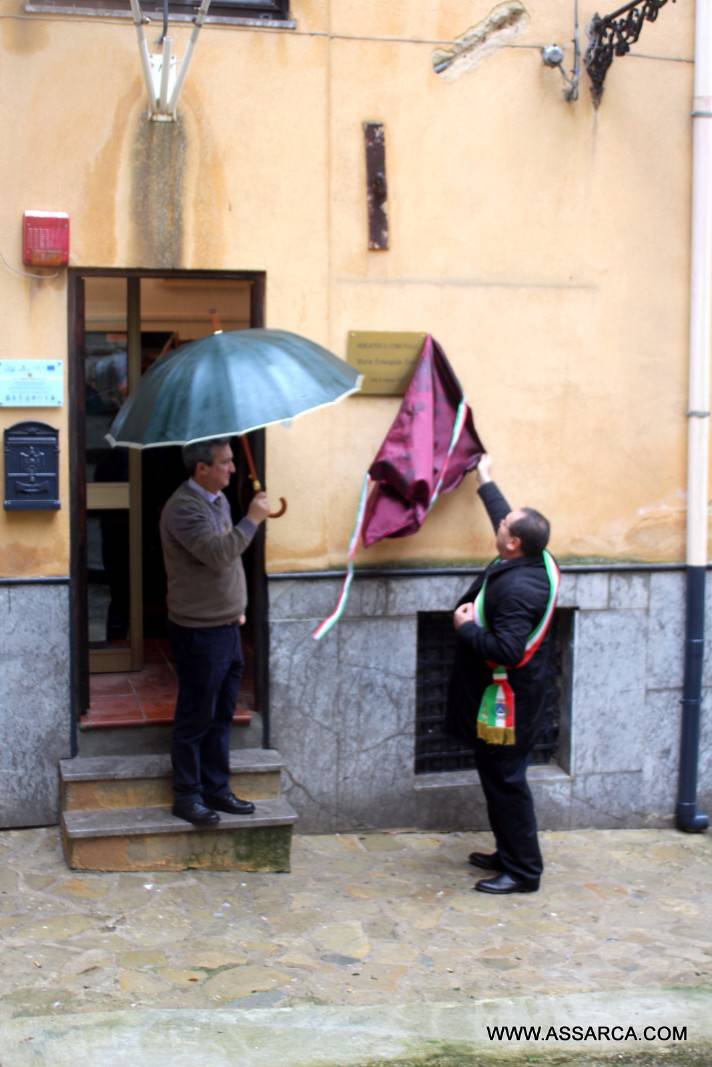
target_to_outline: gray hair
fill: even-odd
[[[182,447],[182,457],[186,472],[190,477],[194,474],[198,463],[203,463],[208,466],[212,466],[215,456],[215,449],[231,444],[228,438],[216,438],[190,443]]]

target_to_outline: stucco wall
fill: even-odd
[[[302,332],[344,356],[348,329],[427,330],[443,343],[474,407],[477,424],[514,503],[533,503],[554,517],[554,549],[561,558],[679,560],[683,554],[685,415],[693,14],[690,5],[669,5],[646,31],[639,53],[613,63],[600,111],[592,110],[585,76],[575,105],[562,100],[560,75],[542,66],[539,46],[572,38],[571,9],[553,0],[532,2],[522,35],[452,81],[433,73],[433,52],[488,16],[491,4],[466,0],[292,0],[295,31],[209,26],[202,31],[175,124],[148,124],[134,28],[128,20],[25,14],[19,0],[0,0],[0,90],[5,101],[0,123],[6,169],[0,219],[0,250],[11,269],[20,270],[20,219],[26,207],[69,211],[72,229],[71,266],[266,270],[268,324]],[[268,534],[269,570],[310,570],[343,562],[362,475],[396,411],[397,400],[357,398],[268,433],[268,487],[290,499],[290,511]],[[5,311],[0,358],[67,357],[66,277],[34,280],[1,268],[0,301]],[[63,510],[56,515],[0,515],[1,574],[55,575],[69,572],[67,400],[62,412],[22,410],[19,417],[41,417],[61,428]],[[470,493],[441,500],[419,537],[374,547],[367,562],[458,562],[489,555],[489,531]],[[362,120],[385,122],[391,251],[368,253]],[[185,48],[190,28],[178,25],[173,32],[179,56]],[[579,13],[583,28],[597,5],[585,2]],[[0,430],[19,418],[9,410],[0,414]]]

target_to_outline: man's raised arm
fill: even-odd
[[[476,474],[479,481],[478,493],[484,505],[496,534],[500,521],[510,513],[511,509],[509,504],[497,486],[492,480],[492,464],[490,455],[486,453],[482,455],[476,470]]]

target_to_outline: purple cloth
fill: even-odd
[[[425,518],[449,449],[458,406],[463,397],[462,389],[440,345],[428,335],[399,410],[369,470],[370,476],[376,483],[368,499],[362,533],[363,543],[366,548],[384,537],[401,537],[417,532]],[[440,493],[449,492],[458,486],[466,473],[474,469],[485,450],[475,430],[471,412],[468,407],[465,421],[457,444],[449,460]]]

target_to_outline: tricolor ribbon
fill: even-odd
[[[361,536],[370,479],[368,472],[364,476],[358,505],[356,518],[349,546],[347,560],[347,571],[335,609],[311,634],[314,639],[319,640],[332,629],[341,617],[344,611],[354,573],[354,560]]]
[[[449,463],[463,429],[468,411],[468,407],[463,397],[459,403],[453,425],[453,429],[449,446],[448,451],[444,460],[440,475],[436,484],[427,509],[428,514],[433,507],[439,495]]]

